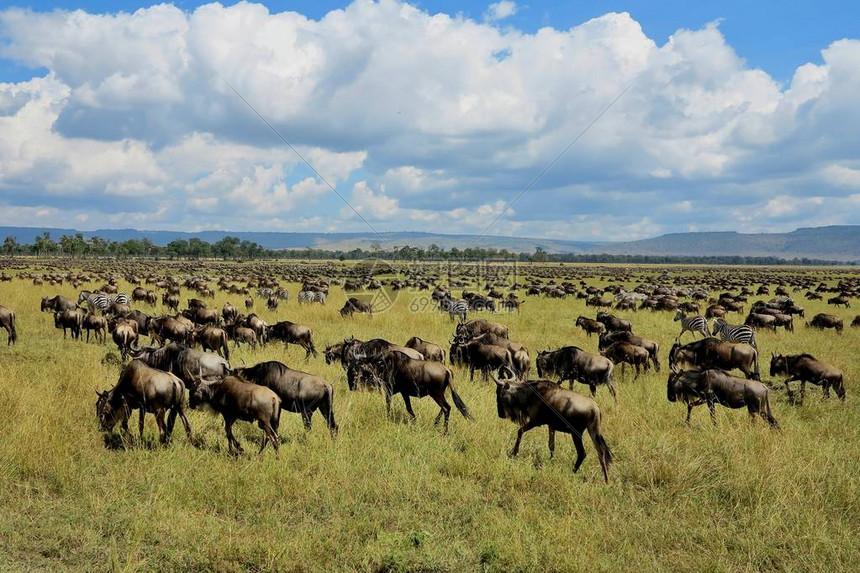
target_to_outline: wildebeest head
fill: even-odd
[[[771,356],[770,371],[770,376],[775,376],[781,373],[787,373],[788,369],[788,364],[787,357],[780,354],[773,354],[773,352]]]
[[[667,398],[669,402],[675,402],[682,390],[682,384],[681,379],[683,375],[683,372],[673,372],[669,374],[667,381]]]
[[[208,383],[201,378],[195,388],[190,392],[189,399],[189,406],[193,409],[197,409],[202,405],[210,403],[214,397],[215,387],[220,382]]]
[[[100,425],[100,429],[104,432],[110,432],[123,416],[128,417],[130,412],[127,402],[123,399],[119,405],[113,404],[111,399],[114,389],[102,392],[97,391],[98,399],[96,405],[96,412]]]
[[[336,360],[340,360],[343,352],[344,347],[344,343],[337,343],[331,346],[327,346],[324,353],[326,364],[330,364]]]

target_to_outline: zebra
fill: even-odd
[[[94,293],[86,290],[80,292],[77,302],[79,304],[86,302],[90,310],[98,310],[105,312],[109,306],[115,303],[126,305],[130,304],[128,295],[123,293],[111,294],[110,295],[99,292]]]
[[[458,316],[460,322],[465,322],[467,314],[470,305],[464,299],[455,300],[449,296],[439,299],[439,308],[441,312],[447,312],[451,321],[453,321],[455,316]]]
[[[309,303],[318,302],[325,305],[326,298],[325,293],[305,290],[299,292],[297,299],[299,303]]]
[[[738,342],[750,344],[752,347],[757,348],[754,328],[746,325],[733,325],[729,324],[720,318],[713,319],[712,331],[715,336],[719,334],[722,339],[731,342]]]
[[[692,333],[700,332],[704,337],[710,336],[708,329],[707,323],[705,318],[699,315],[695,316],[687,316],[683,311],[679,310],[674,318],[674,321],[680,321],[682,328],[680,333],[677,338],[679,341],[684,332],[689,331]]]

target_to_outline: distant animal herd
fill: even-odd
[[[275,269],[229,268],[217,279],[198,268],[140,275],[103,267],[87,271],[37,272],[22,268],[16,277],[2,272],[0,282],[30,281],[35,285],[71,283],[74,287],[104,281],[98,289],[80,291],[76,300],[59,295],[34,300],[66,337],[105,344],[109,334],[124,363],[116,385],[97,394],[96,411],[101,430],[109,434],[119,424],[125,445],[130,443],[128,422],[136,409],[139,414],[139,432],[142,438],[145,414],[154,414],[162,442],[169,441],[177,416],[191,439],[186,407],[207,407],[223,417],[229,452],[243,452],[232,430],[236,421],[255,422],[262,432],[260,450],[279,447],[278,427],[281,411],[300,414],[307,430],[318,411],[334,437],[337,433],[334,390],[330,381],[272,360],[241,368],[230,363],[230,344],[255,347],[278,342],[303,348],[307,360],[319,356],[312,327],[284,320],[270,325],[254,312],[255,295],[272,311],[291,296],[280,281],[301,283],[298,303],[325,305],[330,288],[339,286],[347,292],[410,288],[429,291],[437,309],[453,323],[451,338],[445,346],[414,335],[401,345],[381,338],[361,340],[348,336],[324,349],[324,360],[342,365],[350,391],[368,387],[383,394],[390,416],[393,397],[399,393],[410,416],[415,417],[411,400],[429,396],[440,408],[435,420],[447,434],[452,404],[465,419],[474,418],[456,389],[451,364],[495,382],[498,417],[513,421],[519,427],[511,455],[517,455],[524,432],[537,427],[548,426],[550,455],[554,453],[555,431],[571,435],[577,454],[575,472],[586,457],[582,435],[588,432],[607,482],[613,455],[601,430],[602,412],[593,398],[599,386],[605,386],[616,401],[615,369],[620,365],[622,379],[628,366],[637,378],[642,371],[661,370],[659,342],[637,332],[633,322],[610,312],[671,312],[680,329],[668,352],[667,400],[687,405],[687,423],[695,406],[706,405],[715,424],[715,406],[747,410],[750,418],[761,417],[773,428],[780,428],[771,408],[771,388],[761,380],[757,331],[795,331],[794,318],[806,315],[794,298],[801,291],[808,300],[823,300],[835,307],[850,308],[851,299],[857,298],[860,279],[840,275],[835,285],[817,279],[813,272],[785,274],[714,272],[701,276],[681,275],[640,276],[636,287],[626,291],[624,285],[635,281],[631,270],[604,269],[597,285],[560,267],[534,267],[529,281],[509,283],[487,281],[485,294],[470,292],[466,285],[477,281],[467,274],[456,280],[418,271],[403,279],[364,275],[347,265],[316,268],[293,265]],[[533,352],[515,340],[502,319],[468,318],[471,313],[521,312],[524,303],[518,291],[529,297],[585,299],[585,306],[598,308],[594,317],[564,315],[564,302],[559,302],[559,319],[598,339],[598,354],[573,345]],[[790,355],[771,353],[769,376],[783,377],[785,389],[794,403],[802,404],[807,382],[846,400],[843,372],[805,353]],[[374,315],[373,303],[351,295],[338,313],[347,321],[357,314]],[[808,328],[843,331],[843,318],[821,312],[805,323]],[[20,339],[15,311],[0,305],[0,324],[8,334],[8,346]],[[244,296],[245,314],[228,302],[218,310],[207,303],[217,291]],[[132,303],[155,309],[159,300],[170,313],[159,315],[129,307]],[[743,312],[750,307],[743,324],[732,324],[726,316]],[[134,286],[130,296],[119,291],[119,275]],[[589,387],[591,397],[573,391],[574,381]],[[776,296],[749,304],[750,297],[769,297],[773,282]],[[180,311],[183,290],[194,294]],[[800,382],[799,399],[789,385]],[[533,362],[539,378],[530,378]],[[454,288],[464,288],[459,297],[453,295]],[[860,327],[860,315],[850,325]],[[683,335],[696,339],[683,344]]]

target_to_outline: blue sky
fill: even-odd
[[[31,1],[0,5],[0,172],[0,224],[194,229],[365,230],[364,223],[254,116],[223,82],[226,78],[378,229],[479,233],[628,83],[634,86],[493,229],[493,233],[589,240],[626,239],[686,230],[788,230],[801,226],[860,222],[860,120],[857,113],[860,3],[694,2],[500,2],[400,1],[223,3],[175,2],[165,5],[120,0],[109,2]]]

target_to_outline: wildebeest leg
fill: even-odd
[[[144,424],[145,410],[144,408],[140,408],[139,415],[139,437],[141,441],[142,441],[144,429]]]
[[[691,402],[687,402],[687,411],[686,422],[689,426],[691,418],[691,413],[694,406],[695,405]]]
[[[640,374],[640,370],[638,362],[634,364],[635,373],[634,377],[634,381],[638,378]]]
[[[470,381],[474,381],[474,374],[475,370],[470,364]]]
[[[591,394],[593,398],[596,394],[596,386],[593,384],[589,384],[589,386],[591,393]],[[623,376],[623,371],[622,373],[622,378]]]
[[[709,409],[710,416],[714,425],[718,424],[717,423],[715,413],[715,401],[710,396],[707,400],[707,404]]]
[[[800,382],[800,394],[799,405],[803,405],[805,393],[805,389],[806,381],[805,379],[801,379]]]
[[[549,427],[548,432],[548,447],[550,454],[551,460],[554,456],[555,444],[555,430]]]
[[[232,430],[232,426],[235,420],[225,417],[225,432],[227,436],[228,442],[228,450],[231,454],[235,449],[237,453],[241,453],[243,450],[241,445],[238,441],[233,434]]]
[[[574,445],[577,453],[577,457],[574,468],[574,473],[576,473],[580,467],[586,456],[586,452],[582,440],[582,434],[574,430],[571,434]]]
[[[303,409],[301,414],[306,431],[310,431],[312,424],[312,417],[313,411],[307,409]]]
[[[784,381],[784,385],[787,392],[787,395],[790,401],[794,402],[794,394],[789,385],[789,382],[795,381],[797,379],[793,376]]]
[[[162,444],[167,443],[169,440],[170,436],[165,427],[164,410],[160,408],[155,414],[156,421],[158,428],[160,436],[160,440]]]
[[[387,417],[390,418],[391,416],[391,407],[392,395],[391,393],[386,386],[385,394],[386,404],[386,409]]]
[[[412,408],[410,397],[405,393],[401,393],[405,404],[406,409],[409,414],[414,421],[417,418]]]
[[[510,457],[516,457],[519,451],[522,437],[524,433],[539,425],[531,421],[530,421],[520,427],[518,431],[516,440],[512,450],[508,453]]]
[[[434,421],[434,425],[438,425],[441,416],[444,416],[443,434],[448,434],[448,424],[451,408],[450,404],[448,403],[443,394],[437,395],[433,394],[432,397],[440,407],[440,411],[437,415]]]

